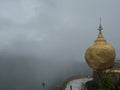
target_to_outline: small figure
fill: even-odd
[[[42,86],[45,87],[45,83],[43,81]]]
[[[72,85],[70,85],[70,90],[72,90]]]

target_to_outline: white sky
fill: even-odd
[[[101,17],[104,30],[104,36],[108,41],[108,43],[112,44],[115,48],[117,52],[117,58],[119,58],[119,52],[120,54],[119,47],[119,40],[118,42],[120,30],[119,24],[120,20],[119,21],[120,12],[119,10],[120,6],[119,5],[120,1],[118,0],[112,1],[114,0],[89,0],[91,1],[85,0],[0,0],[0,45],[1,49],[10,47],[11,48],[15,46],[13,42],[24,44],[26,45],[27,43],[32,44],[34,44],[32,48],[34,48],[34,45],[36,45],[40,46],[44,44],[45,45],[41,48],[44,48],[44,46],[49,47],[54,49],[55,47],[54,46],[63,50],[67,47],[70,46],[68,47],[75,49],[73,50],[78,49],[77,53],[74,52],[76,55],[79,51],[83,54],[82,55],[78,54],[82,57],[86,48],[90,46],[96,38],[98,32],[97,31],[98,26],[99,22],[99,17]],[[21,43],[25,40],[27,40],[27,42],[26,43]],[[23,39],[20,41],[16,39],[18,39]],[[34,43],[31,42],[33,41]]]

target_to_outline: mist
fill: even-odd
[[[102,17],[103,33],[104,37],[110,45],[111,44],[115,48],[116,52],[116,58],[120,58],[120,50],[119,52],[120,44],[119,39],[120,37],[119,32],[120,34],[120,29],[119,25],[120,21],[120,11],[118,10],[120,1],[119,0],[113,1],[107,1],[102,0],[98,1],[92,0],[93,1],[81,0],[0,0],[0,70],[1,74],[0,75],[0,89],[5,90],[45,90],[55,90],[56,83],[62,84],[66,79],[72,76],[79,75],[92,75],[92,71],[85,61],[84,56],[86,49],[93,44],[97,36],[98,32],[99,18]],[[45,89],[42,85],[42,83],[45,83]]]

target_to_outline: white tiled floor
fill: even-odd
[[[70,90],[70,86],[72,86],[72,90],[81,90],[81,86],[82,82],[83,84],[90,80],[92,80],[92,78],[82,78],[84,79],[79,79],[71,81],[67,84],[67,86],[65,90]]]

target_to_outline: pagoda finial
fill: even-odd
[[[101,31],[103,30],[101,22],[101,16],[100,18],[100,22],[98,30]]]
[[[100,41],[98,40],[102,41],[105,41],[103,36],[102,33],[103,27],[102,29],[101,18],[100,16],[100,22],[98,30],[99,30],[99,33],[96,41]]]

